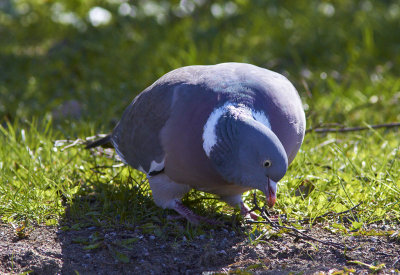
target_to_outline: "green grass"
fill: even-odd
[[[63,136],[53,131],[51,121],[39,126],[36,122],[16,124],[9,124],[1,128],[0,170],[2,175],[0,190],[0,211],[3,221],[17,223],[23,221],[38,223],[56,224],[60,217],[85,224],[93,224],[101,226],[115,226],[120,225],[133,226],[156,222],[165,223],[167,218],[164,212],[153,204],[147,181],[142,174],[126,166],[122,167],[118,161],[106,152],[93,153],[78,145],[62,150],[70,142],[56,147],[55,141]],[[398,130],[368,130],[363,132],[327,134],[308,133],[301,150],[279,186],[278,201],[274,212],[296,219],[314,218],[329,211],[342,212],[362,202],[357,212],[355,220],[362,223],[369,223],[378,221],[393,222],[400,221],[400,179]],[[233,214],[232,209],[216,200],[202,199],[211,196],[198,192],[193,192],[184,200],[199,213],[210,216],[219,216],[223,213]],[[307,197],[296,192],[300,185],[313,186],[313,190]],[[251,204],[252,198],[251,193],[246,196],[246,200]]]
[[[156,231],[157,225],[168,223],[172,232],[192,234],[166,220],[167,213],[153,204],[147,181],[141,173],[120,164],[109,151],[89,151],[78,145],[64,150],[56,140],[72,140],[110,131],[134,96],[164,73],[181,66],[193,64],[209,64],[227,61],[249,62],[286,74],[298,89],[306,109],[308,127],[336,123],[347,126],[367,125],[400,121],[399,36],[393,35],[398,29],[400,3],[396,1],[375,2],[349,1],[298,1],[290,4],[273,1],[234,1],[237,10],[231,15],[211,16],[212,2],[197,5],[192,15],[180,17],[175,15],[176,4],[165,4],[165,18],[158,22],[155,15],[146,14],[144,2],[137,2],[137,18],[118,15],[118,2],[77,1],[72,7],[68,1],[59,1],[66,11],[72,12],[86,25],[86,29],[51,21],[52,5],[33,0],[13,2],[9,10],[0,10],[0,65],[0,219],[7,223],[57,224],[61,221],[79,227],[85,225],[139,227],[144,231]],[[327,134],[307,133],[301,150],[280,184],[274,214],[284,214],[293,219],[314,218],[330,211],[339,212],[349,209],[362,202],[352,218],[359,223],[386,222],[400,222],[399,128],[346,133]],[[183,201],[200,214],[228,220],[234,211],[218,200],[205,198],[216,197],[200,192],[191,192]],[[114,15],[110,24],[98,27],[91,26],[86,14],[93,5],[102,5]],[[72,117],[56,118],[52,115],[56,107],[70,99],[80,101],[82,110],[78,119]],[[299,186],[313,187],[313,191],[307,195],[298,193]],[[249,192],[244,199],[251,205],[252,197]],[[225,7],[227,1],[220,1],[218,5]],[[263,195],[259,193],[259,201],[263,202]],[[200,234],[203,229],[191,229]],[[339,222],[334,217],[329,223]]]
[[[399,156],[399,143],[397,133],[391,132],[386,133],[372,131],[360,133],[327,135],[322,137],[315,134],[308,135],[301,152],[287,177],[283,180],[281,185],[282,211],[296,217],[307,216],[313,217],[321,215],[329,211],[341,212],[351,208],[361,202],[360,211],[357,216],[359,221],[368,223],[380,220],[394,220],[399,218],[399,208],[400,184],[399,164],[397,160]],[[307,197],[295,195],[295,190],[302,184],[311,185],[315,188]]]

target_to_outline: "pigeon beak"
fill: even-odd
[[[273,207],[276,201],[276,195],[277,187],[277,183],[272,180],[268,177],[268,181],[266,191],[267,201],[267,205],[271,208]]]

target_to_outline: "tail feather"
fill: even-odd
[[[111,146],[108,147],[112,147],[111,143],[111,136],[110,134],[104,137],[91,142],[88,142],[85,147],[87,149],[93,148],[95,147],[102,146],[108,144],[110,144]]]

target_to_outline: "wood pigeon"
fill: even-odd
[[[232,206],[240,206],[242,214],[257,218],[256,214],[250,213],[248,208],[243,202],[241,196],[246,190],[257,189],[265,193],[268,206],[272,207],[276,203],[277,182],[282,179],[302,144],[305,132],[305,115],[299,95],[293,85],[282,75],[253,65],[241,63],[223,63],[215,65],[203,66],[198,65],[179,68],[166,74],[138,95],[126,109],[121,119],[111,134],[88,145],[90,148],[111,142],[118,154],[125,163],[147,174],[155,203],[162,208],[173,209],[189,221],[195,224],[206,219],[195,214],[181,203],[181,197],[193,188],[217,195]]]

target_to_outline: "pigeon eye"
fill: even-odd
[[[265,160],[267,161],[264,161],[263,166],[267,168],[271,166],[272,164],[273,163],[269,160]]]

